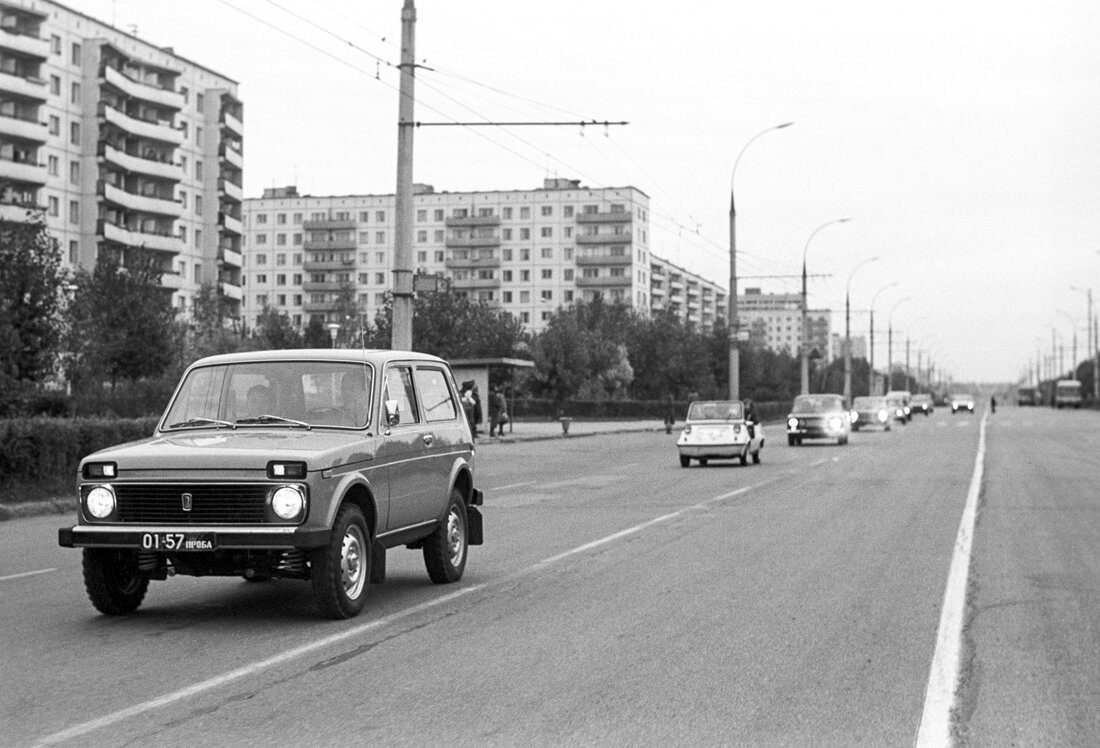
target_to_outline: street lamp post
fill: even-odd
[[[1085,349],[1093,364],[1093,399],[1100,402],[1100,346],[1097,342],[1097,326],[1094,320],[1092,302],[1092,290],[1071,286],[1070,289],[1083,293],[1087,296],[1087,325],[1088,329]]]
[[[1069,378],[1076,379],[1077,363],[1077,334],[1078,320],[1068,313],[1062,310],[1055,310],[1070,320],[1072,332],[1072,344],[1071,349],[1072,353],[1071,362],[1071,374]]]
[[[791,126],[793,121],[767,128],[753,136],[743,147],[735,160],[731,175],[729,221],[730,257],[730,273],[729,292],[727,302],[728,332],[728,360],[729,398],[735,400],[740,399],[739,372],[739,350],[738,346],[739,324],[737,305],[736,236],[736,215],[734,193],[734,181],[738,164],[748,147],[756,140],[768,132]]]
[[[845,312],[845,338],[844,353],[845,357],[844,366],[845,375],[844,384],[844,398],[846,405],[851,405],[851,353],[850,330],[850,290],[852,279],[856,271],[863,266],[880,258],[876,256],[864,260],[856,265],[849,276],[846,289]]]
[[[892,337],[893,333],[892,320],[893,313],[900,304],[911,299],[911,297],[904,297],[896,302],[892,308],[888,316],[888,346],[886,391],[892,390]]]
[[[912,327],[922,320],[929,319],[924,315],[912,321],[906,334],[906,345],[905,374],[906,378],[905,383],[905,389],[909,389],[911,380],[913,379],[911,371],[910,358],[910,346]],[[918,367],[918,378],[919,376],[919,365]]]
[[[874,305],[879,295],[884,291],[892,287],[899,285],[901,281],[895,281],[880,288],[873,296],[869,310],[870,324],[869,378],[868,385],[868,395],[875,391],[874,382],[875,375],[874,358],[875,345],[874,344]]]
[[[847,217],[829,221],[815,229],[810,235],[804,247],[802,266],[801,284],[801,325],[800,348],[801,394],[809,394],[809,387],[808,345],[809,339],[807,313],[807,253],[810,243],[816,234],[830,225],[847,222],[852,219]]]

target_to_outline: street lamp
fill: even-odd
[[[800,341],[801,375],[801,394],[809,394],[808,338],[807,303],[807,266],[806,259],[809,246],[815,235],[823,229],[834,224],[847,222],[852,219],[847,217],[829,221],[815,229],[810,235],[804,247],[802,266],[801,307],[801,337]]]
[[[1071,379],[1076,379],[1077,363],[1077,329],[1079,325],[1079,320],[1063,310],[1055,310],[1071,321],[1072,337]]]
[[[897,281],[886,285],[879,289],[873,296],[869,310],[870,322],[870,347],[869,366],[870,370],[869,374],[868,391],[868,396],[875,390],[874,383],[875,374],[874,361],[874,305],[877,297],[884,291],[901,283]]]
[[[1085,289],[1070,285],[1070,289],[1083,293],[1087,296],[1087,307],[1088,335],[1085,348],[1088,353],[1088,358],[1092,359],[1093,369],[1093,399],[1100,402],[1100,346],[1098,342],[1097,325],[1093,317],[1092,298],[1091,289]]]
[[[888,391],[892,389],[892,316],[897,307],[903,302],[911,300],[911,297],[904,297],[896,302],[892,308],[888,316],[888,345],[887,368],[887,373],[886,390]]]
[[[910,347],[912,327],[919,322],[928,319],[928,315],[924,315],[912,321],[906,334],[906,348],[905,371],[906,378],[905,385],[905,389],[909,389],[910,385],[910,380],[912,380],[910,361]]]
[[[850,405],[851,401],[851,356],[850,333],[850,290],[852,279],[856,271],[862,266],[879,259],[879,255],[874,257],[868,258],[857,264],[850,274],[847,282],[845,308],[845,358],[844,367],[845,371],[844,388],[844,398],[846,405]]]
[[[739,350],[738,346],[739,324],[737,305],[736,242],[736,215],[734,195],[734,180],[739,162],[744,153],[753,142],[768,132],[785,128],[793,124],[793,121],[767,128],[753,136],[743,147],[735,160],[731,175],[729,221],[730,247],[730,277],[727,314],[728,320],[728,356],[729,398],[735,400],[739,399]]]

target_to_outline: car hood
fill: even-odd
[[[329,468],[346,463],[374,459],[375,440],[364,432],[341,432],[282,428],[276,429],[205,430],[165,434],[104,449],[86,457],[82,462],[116,462],[120,471],[157,470],[264,470],[271,460],[305,461],[309,471]]]

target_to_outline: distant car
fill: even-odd
[[[1017,391],[1017,406],[1035,406],[1039,404],[1040,397],[1037,388],[1030,386],[1020,386]]]
[[[963,411],[973,414],[975,405],[973,396],[967,393],[955,393],[950,396],[950,406],[953,414]]]
[[[1082,403],[1082,393],[1081,382],[1077,380],[1064,379],[1056,382],[1054,403],[1056,408],[1060,409],[1064,407],[1080,408]]]
[[[851,422],[850,412],[845,406],[843,396],[835,394],[809,394],[796,396],[787,421],[787,430],[788,442],[790,446],[800,445],[804,439],[814,439],[818,438],[835,439],[838,445],[848,444]]]
[[[909,390],[890,390],[886,396],[889,399],[893,399],[901,401],[904,412],[905,422],[911,421],[912,413],[911,404],[912,396]]]
[[[866,428],[879,428],[890,432],[892,419],[889,405],[887,399],[881,396],[862,396],[854,399],[851,418],[851,430],[856,431]]]
[[[932,396],[926,393],[919,393],[912,395],[910,402],[910,413],[915,414],[919,413],[929,417],[934,411],[934,404]]]
[[[470,546],[482,544],[482,491],[474,487],[474,442],[448,362],[434,356],[406,351],[324,349],[261,351],[214,356],[197,361],[188,368],[152,437],[99,451],[82,459],[79,469],[77,525],[59,529],[59,545],[83,549],[84,586],[95,608],[107,615],[129,614],[139,607],[151,581],[177,576],[236,576],[251,581],[290,579],[309,581],[318,610],[328,618],[349,618],[361,612],[370,584],[384,581],[386,550],[403,547],[421,550],[429,578],[439,584],[461,579]],[[182,603],[166,609],[166,620],[188,607]]]
[[[908,407],[901,396],[895,394],[885,396],[891,420],[903,424],[909,423],[910,418],[910,411]]]
[[[686,422],[677,442],[681,467],[688,467],[693,458],[705,467],[710,459],[738,459],[741,465],[746,465],[750,457],[755,465],[760,462],[764,438],[761,426],[746,420],[744,404],[738,400],[692,401],[687,412]]]

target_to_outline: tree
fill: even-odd
[[[446,358],[471,358],[502,357],[511,355],[528,337],[521,324],[507,312],[485,303],[472,301],[468,297],[444,291],[417,294],[414,303],[413,334],[413,349]],[[368,347],[390,348],[392,340],[392,297],[387,297],[386,303],[376,318],[373,329],[368,334],[367,343]]]
[[[10,382],[30,382],[40,380],[51,371],[56,351],[61,339],[61,322],[59,316],[65,277],[61,267],[61,253],[55,240],[48,235],[41,218],[27,222],[0,221],[0,389]]]
[[[125,267],[107,252],[101,252],[93,271],[78,270],[74,279],[77,286],[68,314],[70,332],[67,348],[73,360],[69,370],[84,372],[93,378],[108,382],[113,390],[120,380],[134,380],[163,375],[173,362],[175,311],[160,281],[163,272],[151,253],[130,250]]]
[[[285,313],[280,313],[272,307],[266,305],[257,320],[257,333],[255,341],[261,349],[292,349],[302,347],[303,337],[293,326]]]
[[[184,366],[201,357],[238,351],[242,346],[242,339],[235,327],[235,320],[230,314],[229,301],[217,291],[216,285],[203,284],[194,298],[190,322],[186,323],[180,322],[181,328],[179,334],[184,336],[185,344]]]

